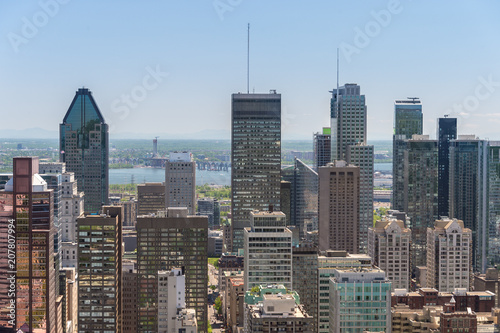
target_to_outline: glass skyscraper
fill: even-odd
[[[449,151],[450,141],[457,138],[457,118],[438,118],[437,139],[438,139],[439,159],[438,163],[439,167],[438,172],[438,216],[449,216]]]
[[[489,199],[489,206],[488,210],[489,214],[489,240],[488,263],[488,267],[496,267],[500,262],[500,141],[490,141],[488,149],[488,169],[489,191],[488,195]]]
[[[421,101],[416,98],[405,100],[396,100],[394,106],[395,110],[394,115],[393,153],[393,186],[392,209],[403,211],[404,209],[404,152],[406,149],[406,140],[411,139],[413,134],[421,135],[423,132],[423,118]]]
[[[103,204],[107,204],[109,187],[108,164],[109,148],[108,127],[90,91],[85,88],[81,88],[77,92],[60,126],[60,161],[65,162],[67,171],[74,172],[78,183],[78,191],[84,191],[85,196],[84,209],[86,213],[98,213]]]
[[[232,94],[232,178],[231,182],[232,188],[232,252],[243,248],[243,229],[250,226],[250,212],[254,210],[265,211],[272,205],[276,211],[280,211],[281,163],[281,95],[272,90],[270,94]]]

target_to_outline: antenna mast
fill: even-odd
[[[249,92],[249,56],[250,38],[250,25],[248,22],[247,37],[247,95]]]

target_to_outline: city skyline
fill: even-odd
[[[290,2],[285,6],[267,3],[217,0],[210,2],[157,4],[149,7],[130,2],[83,4],[58,0],[47,0],[39,3],[3,4],[0,27],[1,43],[0,60],[10,65],[2,70],[4,79],[0,86],[5,95],[5,108],[14,111],[4,115],[10,129],[40,128],[51,131],[58,131],[54,125],[66,108],[68,95],[84,85],[93,91],[110,126],[110,137],[142,135],[148,132],[163,134],[162,121],[175,121],[182,125],[168,131],[173,137],[210,130],[215,138],[230,138],[230,93],[246,91],[247,22],[250,22],[250,91],[262,93],[275,89],[283,95],[283,139],[307,139],[329,123],[329,92],[336,84],[336,49],[340,48],[340,83],[358,83],[369,100],[368,140],[392,139],[392,101],[412,96],[420,97],[426,111],[424,134],[435,135],[436,119],[446,114],[458,117],[458,131],[494,140],[500,116],[494,106],[500,102],[499,84],[500,72],[495,66],[500,50],[493,42],[499,24],[493,16],[500,5],[492,2],[448,4],[399,1],[377,1],[361,7],[343,1],[314,5]],[[26,116],[22,123],[15,122],[12,116],[21,113]],[[145,117],[159,119],[146,129]],[[122,96],[135,94],[135,99],[127,102]],[[447,26],[442,25],[441,16],[447,16]],[[110,25],[109,15],[118,18]],[[30,91],[31,98],[25,99],[25,91]],[[51,84],[45,83],[50,72]],[[199,99],[204,101],[201,113]],[[196,91],[198,98],[190,97]]]

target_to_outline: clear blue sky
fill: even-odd
[[[91,90],[104,116],[112,126],[112,137],[121,133],[185,135],[206,130],[230,132],[230,93],[246,91],[246,48],[247,22],[251,24],[251,64],[250,89],[260,93],[275,89],[282,94],[283,139],[310,138],[314,132],[329,124],[329,91],[336,86],[336,48],[340,46],[340,82],[359,83],[368,105],[368,139],[391,139],[394,100],[412,96],[421,97],[424,113],[424,132],[435,136],[435,119],[446,113],[459,114],[459,131],[464,134],[475,134],[492,139],[500,139],[500,19],[500,1],[298,1],[228,0],[150,1],[68,1],[55,7],[56,0],[36,1],[1,1],[0,6],[0,93],[2,104],[0,129],[22,129],[36,127],[56,131],[77,89],[84,86]],[[163,73],[155,80],[147,75],[158,68]],[[133,93],[135,97],[128,106],[121,97]],[[374,13],[382,15],[377,23]],[[369,35],[363,39],[358,31]]]

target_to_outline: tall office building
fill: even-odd
[[[335,163],[331,163],[324,167],[319,167],[319,213],[318,217],[319,223],[319,250],[344,250],[350,253],[358,253],[359,233],[359,192],[360,172],[359,167],[353,165],[349,165],[344,161],[336,161]]]
[[[490,141],[488,149],[488,179],[489,183],[488,190],[489,205],[488,209],[489,217],[489,240],[488,263],[488,267],[496,267],[500,262],[500,141]]]
[[[78,320],[78,332],[99,332],[103,333],[114,332],[121,332],[122,328],[122,222],[123,211],[121,206],[103,206],[101,215],[84,215],[77,220],[78,224],[78,308],[79,315]]]
[[[318,298],[318,252],[317,247],[311,246],[297,246],[292,248],[292,269],[293,273],[292,280],[292,287],[300,296],[300,300],[306,312],[314,318],[312,332],[317,332],[317,320]]]
[[[373,224],[373,171],[374,147],[366,144],[367,142],[366,134],[367,130],[367,109],[365,101],[365,96],[360,94],[360,87],[356,84],[344,84],[346,85],[332,91],[331,108],[331,143],[332,151],[331,155],[332,161],[339,160],[343,160],[360,168],[360,181],[358,229],[359,233],[358,251],[366,251],[367,245],[367,236],[368,228]]]
[[[371,262],[371,258],[365,254],[350,254],[345,251],[326,251],[319,254],[318,259],[318,280],[316,281],[311,280],[309,283],[316,287],[316,291],[318,302],[317,313],[310,313],[316,318],[317,316],[317,327],[319,333],[328,333],[330,328],[329,312],[330,306],[330,293],[331,289],[329,288],[330,278],[334,277],[337,269],[346,269],[359,268],[369,269],[372,267]]]
[[[444,118],[439,118],[438,121],[437,134],[439,155],[438,160],[438,216],[449,216],[449,184],[450,180],[449,175],[449,153],[450,141],[457,138],[457,118],[449,118],[445,116]]]
[[[488,141],[477,138],[473,135],[459,135],[457,139],[450,142],[450,187],[449,191],[450,195],[450,217],[464,221],[465,227],[472,230],[473,244],[473,269],[482,273],[486,272],[487,264],[488,242],[488,227],[489,221],[488,204],[489,200],[488,195]]]
[[[277,284],[284,285],[287,289],[292,289],[292,233],[286,226],[286,217],[284,213],[274,211],[250,212],[250,227],[244,230],[244,254],[245,288],[249,291],[252,287],[260,285]]]
[[[137,215],[139,216],[153,213],[153,214],[165,209],[165,191],[166,189],[164,183],[157,182],[155,183],[150,183],[138,184],[137,189],[138,196],[137,207]]]
[[[369,229],[368,255],[372,258],[372,264],[384,270],[388,279],[392,282],[392,290],[397,289],[403,289],[410,290],[410,279],[411,275],[410,256],[411,230],[405,226],[403,221],[392,218],[385,217],[380,220],[376,221],[373,227]]]
[[[327,164],[331,162],[331,127],[324,127],[322,133],[315,133],[313,136],[313,152],[314,156],[313,163],[313,169],[317,172],[318,168]]]
[[[404,211],[404,183],[405,179],[404,170],[404,153],[406,149],[406,140],[411,139],[413,135],[423,135],[423,121],[422,104],[418,98],[409,98],[406,100],[396,100],[394,106],[394,123],[393,146],[393,186],[392,209]]]
[[[250,220],[250,212],[254,210],[263,211],[268,209],[269,205],[273,205],[275,210],[280,210],[281,153],[281,95],[272,90],[270,94],[232,94],[232,101],[232,177],[231,181],[232,191],[232,198],[231,202],[232,208],[232,250],[236,251],[243,248],[243,229],[249,226]]]
[[[358,166],[360,171],[359,192],[359,245],[358,245],[360,254],[362,252],[366,253],[368,244],[368,228],[373,227],[373,186],[374,182],[373,178],[374,170],[374,146],[361,143],[354,145],[349,145],[347,149],[347,163]]]
[[[433,228],[427,228],[427,268],[426,287],[430,288],[434,288],[442,292],[451,292],[458,288],[463,288],[469,290],[472,275],[471,264],[472,233],[470,229],[464,227],[464,223],[460,220],[444,217],[440,220],[436,220]]]
[[[89,213],[98,213],[102,205],[108,203],[109,189],[108,161],[109,155],[109,146],[108,127],[90,91],[85,88],[81,88],[77,92],[60,126],[60,161],[65,162],[67,171],[74,172],[78,183],[78,190],[85,192],[85,211]]]
[[[207,198],[203,198],[197,201],[197,215],[204,215],[208,216],[209,223],[209,227],[218,226],[220,225],[220,204],[217,199]]]
[[[202,216],[188,216],[188,209],[184,208],[170,208],[153,216],[139,216],[137,220],[137,229],[138,287],[138,332],[158,332],[158,271],[170,270],[175,267],[180,268],[184,267],[186,290],[185,296],[187,308],[195,309],[199,332],[208,332],[207,296],[208,271],[207,260],[208,217]]]
[[[330,279],[330,333],[353,332],[363,332],[368,330],[371,332],[391,332],[391,283],[385,276],[385,272],[377,268],[363,269],[337,269],[334,277]]]
[[[0,258],[0,330],[15,332],[19,330],[27,332],[57,332],[57,325],[60,320],[57,316],[56,303],[58,278],[54,265],[54,236],[55,230],[53,222],[53,191],[48,189],[47,184],[38,173],[39,169],[39,162],[38,157],[18,157],[13,160],[13,176],[5,185],[5,189],[0,192]]]
[[[166,172],[165,179],[165,207],[187,207],[189,215],[195,215],[196,196],[195,192],[196,186],[196,165],[190,152],[171,152],[169,158],[166,162],[165,167]]]
[[[410,219],[410,228],[412,232],[412,267],[425,266],[425,259],[427,232],[427,228],[432,226],[434,222],[438,217],[437,213],[438,203],[438,148],[436,140],[429,140],[429,136],[425,135],[413,135],[411,140],[406,140],[407,148],[404,153],[404,184],[403,188],[404,192],[404,210]]]

